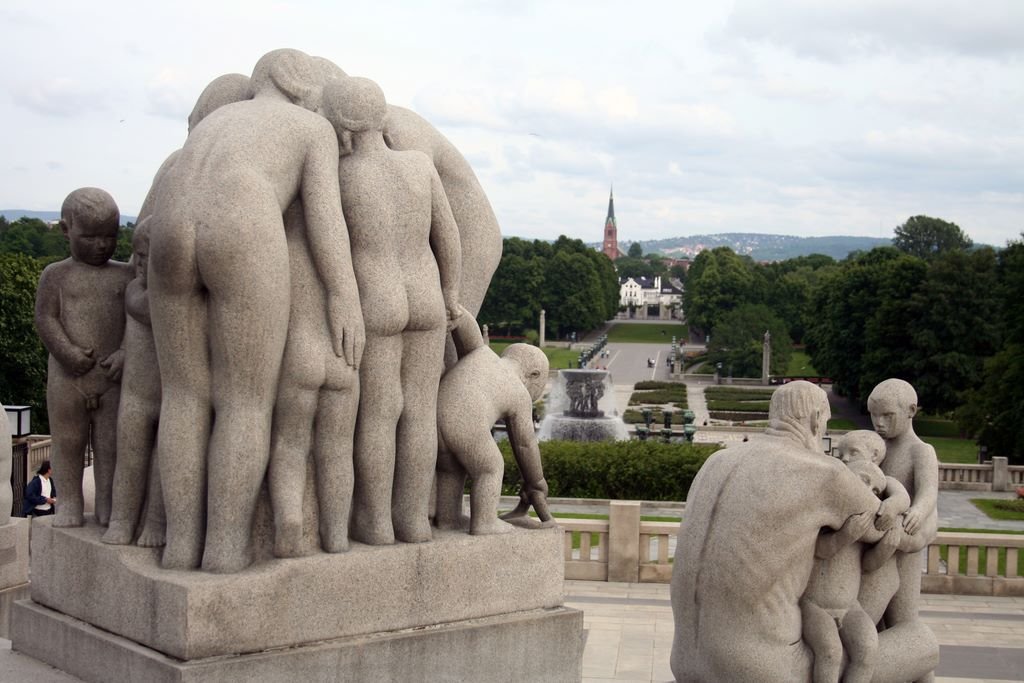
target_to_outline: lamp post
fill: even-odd
[[[15,405],[17,406],[4,406],[12,438],[18,438],[28,436],[31,432],[31,422],[30,418],[31,406]]]

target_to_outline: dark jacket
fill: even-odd
[[[26,486],[22,511],[22,515],[27,517],[33,514],[35,507],[46,503],[46,499],[42,495],[41,475],[36,475]],[[51,491],[50,498],[57,498],[56,487],[52,477],[50,479]]]

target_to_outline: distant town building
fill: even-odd
[[[620,278],[620,306],[627,307],[629,316],[638,319],[645,319],[649,318],[667,320],[681,316],[683,290],[675,283],[659,276],[651,277],[632,277]]]
[[[614,212],[613,191],[611,188],[610,193],[608,209],[608,213],[605,224],[602,251],[613,262],[618,258],[625,255],[618,247],[617,236],[617,226]]]

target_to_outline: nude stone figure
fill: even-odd
[[[382,130],[387,110],[383,94],[371,80],[341,77],[324,85],[323,112],[335,124],[342,150],[352,149],[340,159],[341,201],[350,233],[352,260],[358,282],[367,342],[360,367],[360,402],[355,434],[355,498],[351,531],[356,540],[375,545],[430,540],[429,503],[436,457],[437,391],[442,370],[447,321],[458,317],[461,254],[458,230],[436,170],[421,152],[397,152],[385,146]]]
[[[148,265],[151,218],[145,217],[136,225],[133,235],[133,263],[135,278],[128,284],[125,295],[126,323],[124,339],[125,360],[117,430],[118,458],[115,474],[113,503],[109,528],[100,540],[113,544],[127,544],[132,542],[145,497],[147,513],[138,544],[145,547],[163,546],[165,523],[159,469],[151,466],[155,445],[160,411],[161,391],[160,375],[151,325],[148,294]]]
[[[284,218],[290,263],[291,285],[291,305],[287,339],[274,412],[271,456],[268,475],[275,530],[274,552],[277,557],[293,557],[303,554],[303,511],[309,501],[304,500],[307,458],[312,444],[319,517],[320,545],[328,553],[348,550],[348,525],[353,489],[352,443],[359,398],[358,371],[333,353],[326,315],[326,296],[315,270],[308,244],[301,202],[296,202],[286,211]],[[359,301],[359,291],[349,293],[353,301]]]
[[[109,260],[115,251],[120,217],[116,204],[109,194],[97,188],[81,188],[69,194],[62,205],[60,225],[70,244],[71,256],[44,269],[37,290],[35,320],[38,333],[49,354],[47,389],[47,402],[52,434],[52,457],[55,483],[62,496],[52,524],[58,528],[84,525],[82,480],[85,448],[91,441],[94,457],[96,520],[105,526],[110,517],[112,488],[116,459],[116,430],[124,350],[121,346],[125,328],[124,293],[134,271],[128,264]]]
[[[539,348],[526,344],[511,344],[500,357],[484,344],[475,319],[464,310],[453,333],[460,360],[446,372],[440,383],[437,411],[438,427],[437,502],[436,522],[439,528],[463,529],[462,495],[467,473],[472,480],[470,534],[505,533],[513,527],[497,517],[505,461],[490,431],[497,419],[504,419],[516,459],[523,477],[523,499],[534,506],[542,522],[552,520],[547,505],[547,484],[544,479],[532,416],[533,403],[542,395],[547,379],[549,364],[546,356]]]
[[[350,295],[356,286],[348,254],[345,222],[338,202],[337,139],[329,122],[314,113],[320,103],[320,80],[310,56],[294,50],[276,50],[259,59],[251,79],[253,99],[220,107],[193,129],[176,161],[161,180],[153,210],[150,280],[150,305],[163,385],[158,451],[167,515],[167,542],[163,556],[164,567],[230,572],[244,568],[250,561],[249,541],[257,497],[269,460],[271,417],[286,338],[290,299],[288,254],[282,215],[292,202],[301,198],[316,271],[326,291],[327,316],[334,353],[355,367],[363,336],[361,316]]]
[[[677,681],[811,681],[812,655],[802,636],[800,600],[808,584],[820,529],[839,529],[855,515],[865,515],[864,526],[873,521],[881,501],[838,460],[822,456],[820,442],[830,413],[826,393],[808,382],[796,381],[777,389],[771,398],[767,437],[718,451],[707,460],[692,484],[678,538],[671,589],[675,629],[670,665]],[[934,667],[934,652],[911,645],[928,634],[882,632],[875,680],[906,681]]]
[[[886,456],[882,463],[882,470],[905,487],[911,498],[911,504],[904,516],[903,527],[909,537],[906,546],[895,556],[900,578],[899,589],[885,611],[885,622],[887,629],[904,624],[916,625],[920,623],[919,612],[922,554],[927,546],[937,536],[938,461],[933,447],[920,439],[914,432],[913,419],[917,411],[917,393],[908,382],[897,379],[888,379],[877,385],[868,397],[868,407],[876,432],[886,441]],[[922,682],[934,680],[934,672],[930,672],[914,679]]]

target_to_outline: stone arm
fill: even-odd
[[[140,278],[135,278],[127,285],[125,295],[126,313],[141,324],[151,327],[152,323],[151,321],[148,297],[148,290],[142,286]]]
[[[523,489],[529,501],[533,506],[541,522],[546,522],[552,519],[547,502],[548,487],[543,475],[543,469],[532,417],[532,404],[527,396],[522,404],[504,416],[508,432],[508,437],[523,480]]]
[[[462,358],[478,348],[484,346],[483,338],[476,319],[459,305],[460,314],[455,320],[451,333],[458,357]]]
[[[937,514],[932,514],[924,520],[921,526],[914,534],[903,532],[899,550],[905,553],[915,553],[920,551],[927,547],[935,538],[937,534],[938,524]]]
[[[65,370],[76,376],[83,375],[95,365],[94,349],[79,347],[67,336],[60,319],[60,274],[57,269],[62,263],[58,263],[46,268],[41,275],[37,290],[35,312],[35,322],[38,333],[43,344],[49,352]]]
[[[848,545],[861,539],[871,531],[872,522],[874,518],[869,512],[851,515],[837,531],[822,531],[819,535],[815,548],[815,556],[820,559],[826,560],[831,558],[840,550]]]
[[[896,525],[886,531],[880,540],[866,551],[862,558],[862,572],[867,573],[872,572],[883,566],[893,555],[899,549],[904,533],[900,525]]]
[[[875,527],[880,531],[886,531],[891,528],[897,516],[906,512],[910,505],[910,497],[905,488],[898,480],[892,477],[886,477],[886,485],[882,503],[875,521]]]
[[[358,289],[352,263],[348,231],[341,205],[338,166],[338,141],[326,119],[318,119],[323,125],[313,144],[308,148],[301,186],[301,199],[304,209],[309,250],[326,293],[328,321],[335,355],[343,358],[351,367],[358,367],[365,343],[365,330],[360,306]]]
[[[915,445],[911,448],[911,454],[913,466],[914,490],[914,497],[911,505],[905,514],[904,525],[905,531],[910,534],[914,534],[921,528],[921,524],[930,516],[934,515],[937,507],[938,485],[938,461],[932,446],[923,442]]]
[[[432,165],[428,164],[431,176],[432,211],[431,220],[430,242],[439,270],[443,295],[449,319],[454,321],[459,315],[459,300],[460,296],[462,255],[459,231],[446,195],[437,172]]]

